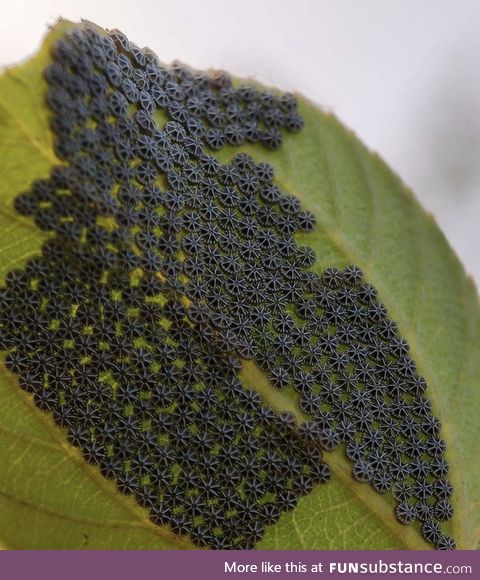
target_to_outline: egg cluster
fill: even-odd
[[[164,67],[148,49],[139,49],[116,30],[107,35],[86,24],[57,41],[45,74],[57,155],[66,162],[15,200],[18,212],[34,217],[38,227],[56,234],[22,272],[11,272],[0,300],[1,340],[9,365],[42,408],[50,409],[88,459],[151,510],[153,519],[210,547],[252,547],[261,537],[264,525],[275,521],[283,510],[293,508],[300,496],[328,478],[328,469],[321,457],[321,448],[330,451],[342,443],[353,464],[353,476],[381,493],[394,493],[397,519],[406,525],[420,520],[424,537],[441,549],[455,548],[453,540],[442,532],[440,522],[452,517],[451,490],[439,426],[405,341],[359,268],[329,269],[319,276],[309,271],[316,253],[295,243],[295,232],[314,230],[315,217],[275,184],[273,168],[240,152],[227,164],[219,164],[211,151],[226,144],[258,143],[273,149],[281,144],[281,130],[296,131],[303,125],[291,95],[276,96],[248,87],[234,88],[227,74],[203,75],[178,65]],[[300,409],[311,418],[298,427],[290,415],[278,415],[263,406],[259,396],[240,385],[237,376],[242,359],[251,359],[265,371],[274,387],[296,393]]]
[[[149,510],[154,523],[168,525],[179,534],[188,534],[200,545],[218,548],[252,548],[261,537],[266,524],[275,523],[283,511],[294,508],[299,497],[330,477],[328,467],[321,461],[321,452],[308,449],[289,415],[278,415],[262,405],[259,393],[245,389],[237,380],[238,362],[211,346],[185,316],[185,308],[165,291],[164,284],[154,275],[127,272],[120,260],[96,261],[97,245],[66,247],[59,239],[45,243],[42,257],[31,259],[24,270],[10,272],[1,295],[1,348],[9,350],[6,366],[19,375],[20,385],[32,395],[37,406],[52,413],[55,421],[67,429],[70,442],[80,447],[86,460],[98,465],[103,475],[114,479],[121,492],[133,494]]]

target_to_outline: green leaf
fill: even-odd
[[[318,224],[314,233],[298,236],[298,242],[315,248],[318,258],[314,269],[319,272],[331,265],[359,264],[368,280],[378,288],[381,298],[411,346],[412,356],[428,384],[427,393],[441,422],[455,489],[455,514],[448,527],[462,549],[477,547],[480,515],[477,507],[479,460],[474,448],[478,435],[476,416],[480,409],[480,312],[475,288],[435,224],[393,173],[336,120],[300,97],[300,110],[306,126],[299,134],[285,137],[282,147],[273,153],[253,146],[239,148],[275,166],[278,183],[297,196],[316,215]],[[10,548],[155,548],[159,549],[194,548],[192,544],[149,522],[146,512],[120,493],[69,445],[63,432],[42,412],[18,386],[16,378],[2,366],[0,377],[0,540]],[[0,151],[4,165],[0,182],[0,276],[19,266],[38,252],[45,234],[13,210],[13,199],[35,179],[47,176],[57,161],[53,152],[42,71],[48,60],[49,45],[71,24],[62,22],[50,33],[40,53],[25,65],[5,71],[0,80]],[[415,526],[401,526],[393,517],[393,501],[351,478],[351,465],[340,451],[325,456],[333,471],[332,481],[317,488],[266,533],[258,548],[359,549],[428,548]],[[253,362],[244,364],[243,381],[257,388],[276,409],[295,409],[295,402],[272,388]],[[225,148],[217,156],[223,162],[240,150]]]

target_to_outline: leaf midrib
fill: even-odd
[[[354,481],[351,472],[352,465],[343,454],[342,445],[336,452],[323,451],[326,461],[334,473],[341,481],[369,510],[369,514],[373,516],[392,532],[407,549],[418,549],[421,544],[425,549],[429,547],[415,528],[411,526],[402,526],[393,518],[393,508],[387,497],[374,491],[368,484],[360,484]],[[281,392],[273,387],[264,373],[254,361],[244,361],[242,365],[241,377],[243,382],[260,393],[265,401],[278,412],[289,411],[293,413],[299,425],[310,419]],[[384,512],[388,517],[381,517]]]

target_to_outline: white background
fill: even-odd
[[[236,75],[255,78],[286,90],[297,90],[335,114],[359,135],[368,146],[378,151],[414,190],[426,208],[433,213],[468,271],[480,283],[480,17],[480,0],[139,0],[135,2],[116,0],[4,0],[0,22],[0,63],[7,65],[26,58],[36,50],[47,27],[60,16],[72,20],[89,19],[104,27],[121,29],[137,44],[150,46],[165,63],[177,58],[197,68],[223,68]]]

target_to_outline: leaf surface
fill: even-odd
[[[476,289],[431,217],[427,215],[397,177],[334,118],[300,97],[300,110],[306,125],[298,135],[286,136],[280,149],[272,153],[253,146],[241,147],[255,158],[275,165],[278,184],[301,199],[305,207],[314,212],[318,223],[314,233],[297,236],[298,242],[313,247],[317,253],[316,272],[330,266],[360,265],[368,281],[376,286],[391,315],[410,344],[412,356],[428,384],[427,395],[441,420],[455,489],[455,514],[448,527],[460,548],[471,549],[477,545],[480,525],[478,472],[480,460],[474,449],[479,436],[476,417],[480,408],[480,315]],[[37,410],[27,394],[19,388],[15,377],[2,366],[0,376],[0,539],[11,548],[74,548],[186,549],[195,547],[187,540],[176,537],[168,529],[150,524],[146,512],[120,493],[68,443],[63,432],[44,414]],[[28,187],[32,180],[47,176],[57,161],[53,152],[42,71],[48,60],[49,45],[70,25],[62,22],[50,33],[40,53],[24,65],[5,71],[0,80],[0,151],[3,162],[0,183],[0,277],[38,253],[45,234],[13,210],[13,198]],[[334,471],[332,481],[300,500],[296,510],[284,515],[276,526],[270,526],[258,547],[268,549],[427,549],[418,528],[400,525],[393,516],[393,501],[351,478],[351,465],[339,451],[325,456]],[[260,389],[265,399],[277,408],[292,408],[294,403],[281,397],[253,365],[246,364],[243,371],[243,381]],[[225,148],[216,157],[225,162],[240,150]]]

